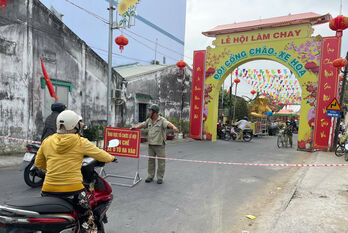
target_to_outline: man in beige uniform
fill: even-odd
[[[165,150],[166,130],[167,126],[171,128],[176,132],[180,131],[175,126],[164,118],[159,115],[159,107],[156,105],[152,105],[149,109],[149,118],[144,122],[136,126],[131,128],[132,129],[149,128],[148,137],[149,146],[148,149],[148,155],[154,157],[158,157],[165,158]],[[145,182],[148,183],[152,182],[155,175],[156,163],[154,158],[149,158],[148,163],[148,176]],[[165,169],[165,159],[157,159],[158,164],[157,173],[157,183],[162,185]]]

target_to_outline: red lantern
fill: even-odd
[[[256,94],[256,91],[255,90],[251,90],[250,92],[252,95]]]
[[[344,77],[341,75],[340,74],[339,79],[340,82],[343,81]]]
[[[124,45],[125,47],[128,43],[128,40],[125,36],[121,35],[115,38],[115,42],[118,46],[119,44],[119,47],[121,52],[121,54],[124,48]]]
[[[240,81],[240,79],[236,78],[235,80],[234,78],[234,81],[237,85]]]
[[[184,70],[182,69],[186,67],[186,63],[182,60],[178,61],[176,64],[178,68],[179,66],[180,71]]]
[[[342,31],[348,28],[348,17],[346,17],[341,15],[337,16],[337,17],[332,19],[329,24],[330,29],[336,31],[336,36],[341,37],[342,35]]]
[[[280,103],[277,105],[281,106],[284,104]]]
[[[0,5],[2,9],[3,12],[4,10],[7,6],[7,1],[9,0],[0,0]]]
[[[274,100],[271,102],[274,104],[276,104],[276,101]]]
[[[346,59],[342,58],[337,58],[339,59],[335,59],[333,62],[333,66],[337,68],[341,68],[346,66],[348,63],[348,61]]]

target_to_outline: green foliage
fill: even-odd
[[[92,126],[87,128],[88,129],[83,130],[83,136],[89,140],[92,141],[96,141],[103,140],[104,138],[104,129],[105,125],[96,125]]]
[[[173,118],[169,118],[168,121],[169,121],[177,127],[182,133],[187,134],[189,133],[190,123],[191,122],[182,120],[181,121],[177,119],[172,117]]]
[[[250,113],[248,108],[247,103],[243,98],[237,98],[236,110],[236,114],[235,118],[236,120],[241,119],[246,116],[249,116],[249,112]]]
[[[229,113],[231,112],[233,115],[233,111],[235,99],[234,100],[235,96],[234,95],[230,95],[226,90],[221,90],[219,96],[219,109],[224,109],[224,113],[228,112]],[[236,107],[236,117],[235,115],[236,120],[239,119],[243,118],[245,116],[249,116],[250,110],[250,108],[248,102],[242,98],[237,96]],[[222,104],[222,97],[224,101],[223,102],[223,107]],[[250,100],[250,102],[253,102],[253,100]]]

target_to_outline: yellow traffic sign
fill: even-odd
[[[335,97],[329,105],[328,104],[327,110],[332,110],[341,111],[341,107],[340,107],[339,103]]]

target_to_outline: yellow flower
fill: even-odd
[[[129,7],[130,7],[129,2],[128,0],[122,0],[118,5],[118,11],[120,15],[122,15],[126,13]]]

